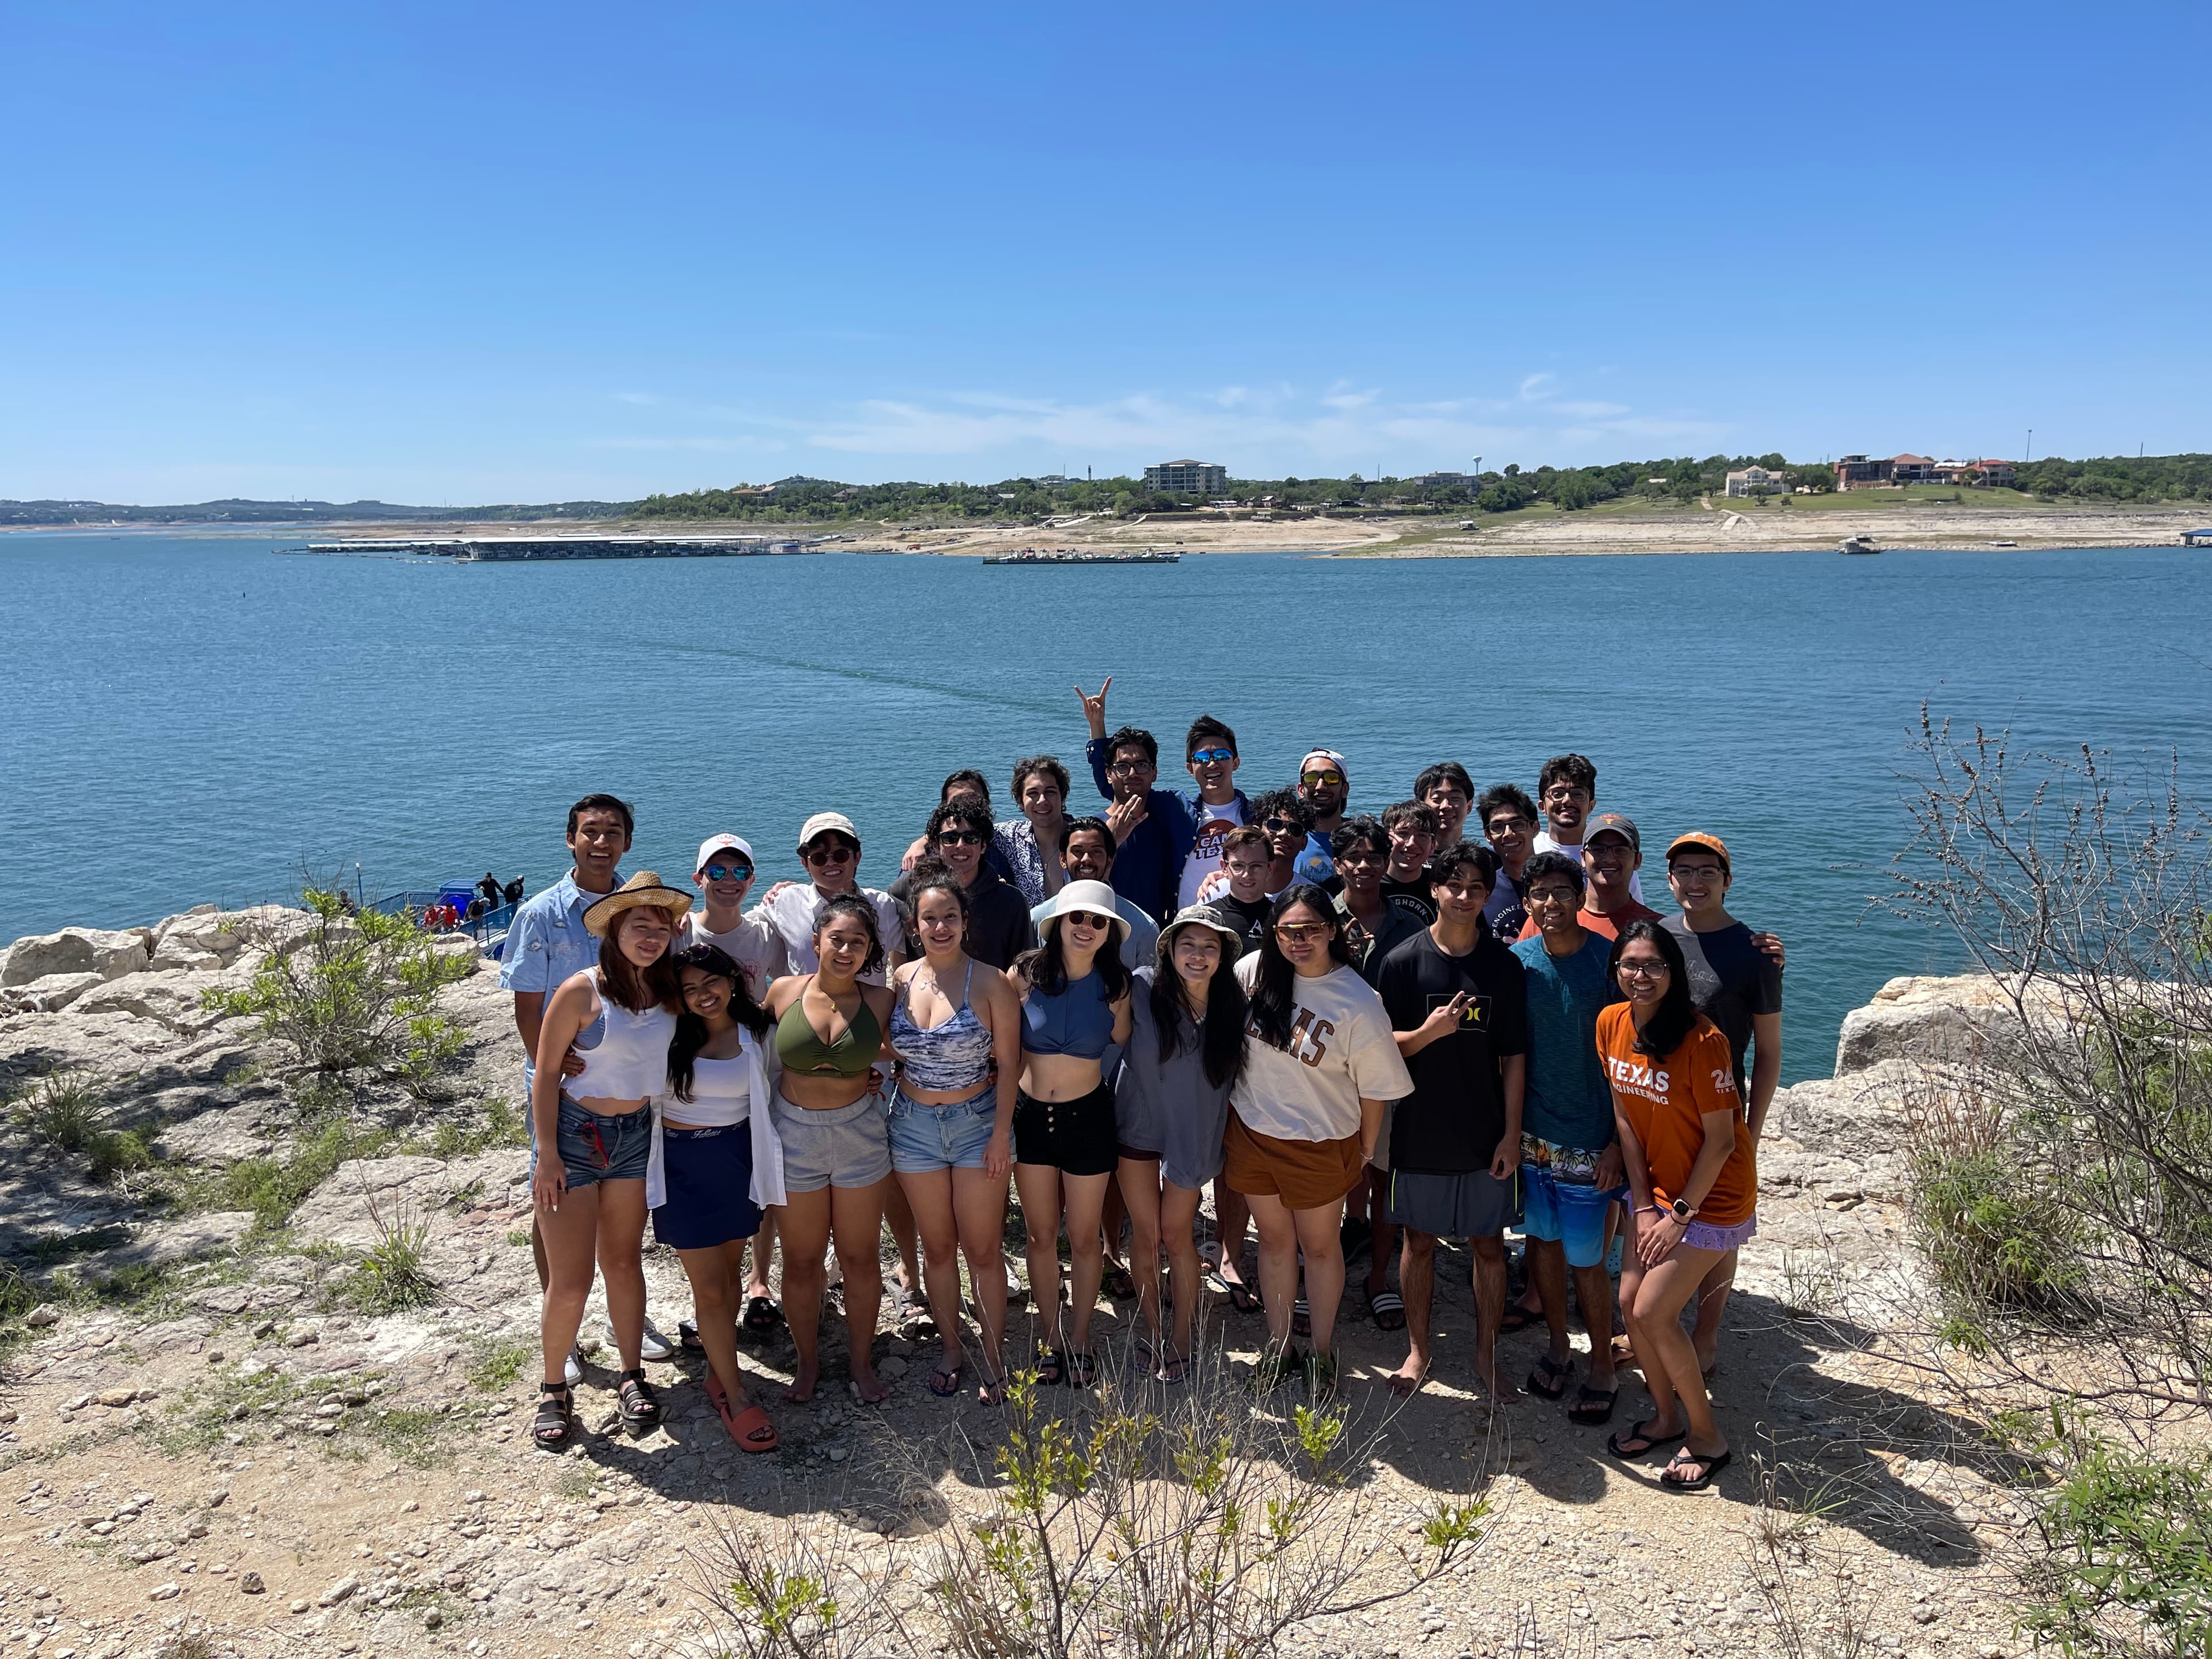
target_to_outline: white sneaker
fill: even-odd
[[[572,1389],[580,1384],[582,1378],[580,1346],[573,1346],[564,1362],[564,1381]]]
[[[640,1357],[645,1361],[658,1363],[668,1361],[675,1356],[675,1347],[647,1316],[644,1321]],[[609,1337],[611,1342],[611,1328]]]

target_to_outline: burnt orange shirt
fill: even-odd
[[[1619,1002],[1601,1011],[1596,1023],[1596,1047],[1619,1111],[1642,1146],[1655,1201],[1666,1204],[1681,1193],[1704,1147],[1704,1115],[1729,1110],[1736,1118],[1735,1146],[1698,1210],[1697,1220],[1717,1227],[1736,1226],[1752,1218],[1755,1209],[1756,1175],[1752,1140],[1734,1080],[1733,1054],[1727,1037],[1702,1015],[1690,1034],[1673,1053],[1656,1060],[1634,1048],[1635,1030],[1628,1004]]]

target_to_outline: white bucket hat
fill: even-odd
[[[1108,884],[1095,880],[1078,880],[1066,884],[1039,910],[1035,919],[1040,939],[1046,936],[1055,921],[1068,912],[1079,910],[1103,915],[1112,919],[1116,948],[1129,933],[1129,923],[1119,912],[1113,890]]]

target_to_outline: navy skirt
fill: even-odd
[[[678,1249],[711,1249],[751,1237],[760,1230],[761,1212],[750,1198],[751,1161],[750,1124],[742,1123],[721,1127],[687,1128],[663,1126],[664,1160],[668,1202],[651,1211],[655,1238],[659,1243]]]

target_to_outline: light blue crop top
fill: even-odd
[[[1086,1059],[1101,1059],[1111,1042],[1114,1017],[1100,975],[1095,970],[1069,983],[1065,992],[1053,997],[1032,988],[1024,1002],[1024,1051],[1039,1054],[1066,1054]]]

